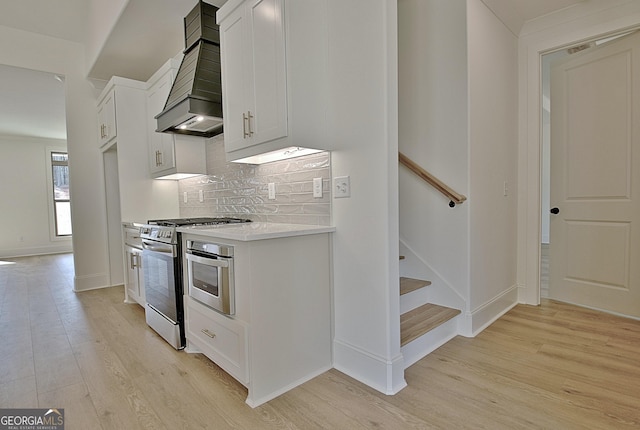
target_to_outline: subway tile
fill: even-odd
[[[331,171],[330,154],[326,152],[262,165],[251,165],[226,162],[226,155],[224,151],[223,134],[207,140],[207,175],[183,180],[179,182],[179,194],[187,192],[187,204],[180,198],[180,214],[185,217],[206,216],[241,216],[257,221],[329,225],[331,221],[330,189]],[[313,179],[319,177],[323,180],[323,198],[313,198]],[[271,181],[276,184],[276,200],[268,200],[268,185]],[[201,189],[204,193],[204,201],[199,203],[198,194]]]

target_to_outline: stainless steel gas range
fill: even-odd
[[[156,220],[151,220],[146,224],[140,227],[143,249],[142,255],[143,261],[146,302],[145,315],[147,324],[159,334],[176,349],[183,349],[186,344],[184,322],[182,261],[181,238],[175,227],[187,226],[232,224],[250,222],[246,219],[221,217],[211,218],[187,218]]]

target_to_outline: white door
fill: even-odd
[[[554,299],[632,316],[640,317],[640,33],[574,54],[552,65],[551,92],[551,207],[560,212],[550,217],[550,271],[549,296]]]

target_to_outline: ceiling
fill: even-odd
[[[90,78],[107,80],[114,75],[145,81],[169,58],[179,53],[183,48],[183,27],[182,18],[196,5],[196,0],[127,0],[125,9],[89,73]],[[64,86],[50,74],[14,68],[0,65],[0,135],[24,135],[49,138],[66,139],[64,112]],[[86,39],[90,0],[0,0],[0,25],[79,43]],[[527,21],[579,3],[585,0],[482,0],[514,34],[519,34],[523,24]],[[205,0],[210,3],[220,7],[227,0]]]

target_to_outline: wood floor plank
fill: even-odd
[[[146,325],[141,307],[123,303],[124,293],[121,287],[78,293],[72,292],[73,272],[68,270],[68,256],[44,256],[16,260],[16,265],[0,266],[0,327],[4,341],[0,343],[0,407],[34,407],[34,396],[38,407],[64,407],[68,429],[154,428],[277,429],[303,430],[316,429],[495,429],[640,429],[640,370],[636,361],[640,353],[640,322],[544,299],[541,306],[517,306],[474,338],[457,337],[404,371],[408,386],[393,397],[379,392],[333,369],[255,409],[246,406],[247,389],[203,356],[174,350]],[[54,308],[45,306],[52,299]]]
[[[5,383],[0,383],[0,408],[38,408],[38,403],[36,381],[35,376],[30,376],[25,378],[13,380]]]
[[[38,408],[60,408],[65,410],[65,429],[73,430],[74,429],[102,429],[91,396],[90,396],[84,383],[82,383],[63,387],[52,391],[38,393]],[[123,428],[132,429],[128,426]]]
[[[98,343],[86,343],[75,347],[75,358],[82,370],[87,387],[89,393],[101,424],[101,428],[114,430],[126,428],[157,429],[165,428],[163,422],[155,413],[153,408],[145,395],[133,382],[132,377],[127,371],[126,364],[122,362],[112,349],[110,344]]]

